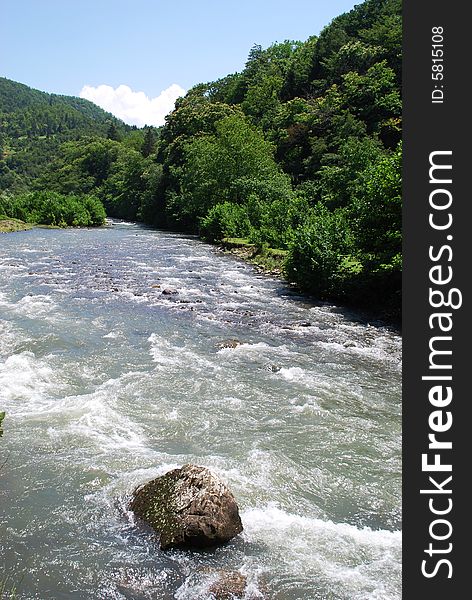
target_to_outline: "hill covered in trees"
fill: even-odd
[[[42,162],[30,176],[31,189],[99,197],[110,216],[141,220],[152,225],[198,233],[206,240],[216,242],[226,238],[244,239],[261,249],[276,248],[286,252],[286,276],[306,291],[320,297],[382,309],[391,314],[399,313],[401,278],[401,0],[368,0],[335,19],[319,35],[302,42],[288,40],[265,49],[255,44],[242,71],[213,82],[198,84],[177,101],[162,130],[129,131],[115,123],[120,135],[107,135],[110,118],[93,119],[101,131],[87,131],[88,109],[65,103],[61,111],[78,111],[84,124],[56,134],[55,159],[48,167]],[[15,126],[30,109],[18,99],[11,104],[16,109],[1,114],[11,115],[8,138],[15,154],[22,154],[18,145],[25,134],[24,124]],[[14,174],[20,172],[4,155],[4,161]],[[41,105],[45,111],[55,108],[54,101]],[[28,117],[29,128],[33,127],[34,118]]]
[[[130,130],[128,126],[91,102],[80,98],[64,96],[42,92],[5,78],[0,78],[0,190],[24,191],[30,187],[32,181],[43,173],[45,167],[57,154],[61,143],[70,140],[78,140],[86,136],[113,137],[118,138]]]

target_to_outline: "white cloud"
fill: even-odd
[[[121,85],[116,88],[106,85],[100,85],[96,87],[85,85],[80,92],[80,97],[89,100],[131,125],[136,125],[140,127],[147,125],[159,126],[164,124],[164,118],[174,107],[176,99],[185,94],[185,90],[179,85],[174,83],[154,98],[148,98],[144,92],[134,92],[128,85]]]

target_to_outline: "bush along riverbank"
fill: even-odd
[[[31,228],[35,224],[63,227],[74,226],[99,226],[104,224],[106,217],[105,210],[100,200],[95,197],[85,195],[81,196],[65,195],[54,192],[29,192],[14,197],[6,196],[0,196],[0,215],[6,215],[0,218],[0,226],[2,231],[14,231]]]

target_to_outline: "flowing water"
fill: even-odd
[[[291,599],[399,599],[401,595],[401,487],[400,482],[401,338],[391,330],[370,324],[335,306],[310,302],[277,281],[257,274],[253,268],[192,238],[150,230],[132,223],[114,222],[95,230],[30,230],[0,237],[0,409],[7,412],[0,444],[0,580],[18,588],[17,599],[205,599],[218,569],[238,570],[247,576],[252,598]],[[135,522],[127,508],[134,487],[189,461],[210,468],[226,481],[238,500],[245,532],[224,547],[209,552],[159,551],[156,536]],[[228,338],[242,342],[235,348],[219,347]]]

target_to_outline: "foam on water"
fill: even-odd
[[[190,348],[184,345],[173,344],[165,337],[154,333],[148,339],[151,345],[150,354],[154,362],[158,366],[155,368],[166,369],[175,369],[181,367],[190,370],[198,369],[201,370],[207,369],[209,373],[218,369],[217,365],[199,354]]]
[[[129,228],[135,228],[137,223],[133,222],[129,222],[124,220],[116,221],[115,221],[111,219],[107,219],[107,221],[106,225],[109,227],[120,228],[120,229]]]
[[[279,371],[275,373],[275,376],[284,380],[294,386],[304,388],[309,392],[316,392],[324,397],[328,397],[334,394],[352,399],[362,400],[363,396],[363,391],[353,380],[347,380],[343,374],[338,374],[335,378],[332,373],[326,375],[326,369],[322,372],[316,372],[298,367],[282,367]]]
[[[335,588],[341,583],[353,598],[362,598],[365,588],[370,590],[369,598],[398,597],[395,592],[395,578],[390,584],[390,595],[382,596],[388,582],[378,583],[379,575],[382,576],[385,568],[391,569],[391,575],[399,574],[401,555],[401,531],[373,530],[367,527],[360,529],[351,525],[291,514],[279,508],[274,504],[270,504],[265,507],[249,509],[243,512],[242,517],[245,527],[244,535],[250,544],[264,544],[272,548],[269,556],[276,556],[276,564],[270,564],[270,558],[265,562],[267,569],[280,568],[280,563],[284,564],[289,576],[314,578],[319,576],[331,581]]]
[[[368,346],[362,345],[364,346],[358,345],[354,342],[346,342],[342,343],[334,342],[317,342],[317,345],[322,348],[341,353],[355,355],[375,360],[383,363],[388,362],[399,371],[401,370],[401,362],[396,349],[392,349],[390,345],[386,344],[384,340],[380,340]]]
[[[47,358],[42,360],[37,358],[33,352],[25,351],[18,354],[13,354],[0,363],[0,398],[4,408],[15,412],[16,416],[23,416],[31,414],[35,408],[43,404],[51,392],[60,391],[63,387],[60,378],[51,366]]]
[[[305,396],[304,398],[305,402],[301,403],[302,402],[299,398],[291,399],[290,403],[294,412],[299,413],[306,413],[321,414],[322,410],[316,398],[312,396]]]
[[[213,600],[216,596],[210,592],[211,588],[220,578],[220,574],[217,570],[209,573],[202,569],[187,577],[182,585],[179,587],[174,596],[175,600]],[[242,568],[234,573],[239,573],[246,578],[247,582],[243,599],[251,600],[264,599],[265,597],[263,593],[258,587],[257,574],[253,572],[248,572]],[[222,574],[224,579],[225,574],[224,571]]]
[[[242,343],[234,347],[224,347],[218,350],[218,353],[225,356],[243,355],[248,357],[253,356],[263,356],[264,354],[273,353],[273,351],[267,343],[263,342],[256,343]]]
[[[74,404],[75,418],[63,432],[64,436],[81,437],[88,443],[93,443],[97,450],[102,453],[125,452],[138,452],[142,450],[147,451],[147,440],[140,426],[111,406],[106,393],[100,390],[85,398],[70,398],[69,402]]]
[[[48,318],[56,306],[54,301],[49,295],[27,295],[20,299],[16,304],[16,310],[22,315],[33,318],[37,317]]]
[[[52,314],[57,306],[55,302],[51,296],[44,294],[29,294],[22,297],[17,301],[11,301],[5,293],[4,293],[0,295],[0,306],[2,306],[9,312],[18,313],[16,314],[30,318],[40,318],[50,320],[54,318]]]
[[[269,503],[266,507],[243,510],[242,516],[245,526],[245,537],[252,543],[263,541],[282,547],[290,553],[309,550],[314,564],[319,564],[320,557],[312,549],[323,550],[324,556],[342,562],[352,556],[356,558],[361,548],[366,552],[374,554],[399,551],[401,547],[401,531],[373,530],[367,527],[360,528],[347,524],[312,518],[290,513],[279,508],[276,503]],[[337,540],[341,547],[336,547],[332,540]],[[287,539],[287,533],[291,533],[293,537]]]
[[[16,349],[22,344],[26,342],[29,338],[22,332],[15,328],[11,322],[1,319],[0,320],[0,360],[16,352]]]
[[[103,338],[106,339],[118,339],[123,336],[122,332],[118,330],[112,330],[107,334],[103,335]]]

